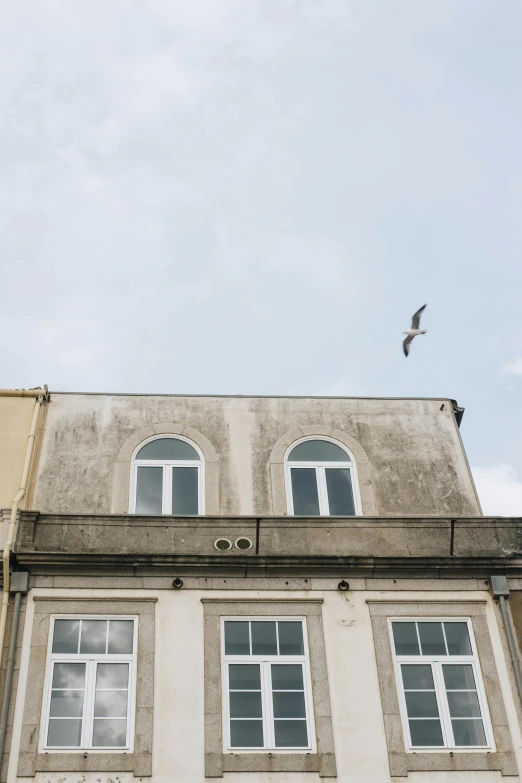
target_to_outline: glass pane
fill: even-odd
[[[273,692],[273,706],[275,718],[306,718],[304,693],[298,691],[294,692]]]
[[[128,686],[128,675],[129,665],[126,663],[99,663],[97,666],[96,689],[126,689]]]
[[[349,456],[343,449],[337,445],[328,441],[320,440],[310,440],[299,444],[291,451],[288,457],[288,461],[339,462],[352,462]]]
[[[154,440],[142,447],[136,456],[136,460],[200,460],[198,452],[188,443],[182,440],[174,438],[163,438]]]
[[[351,516],[355,516],[355,509],[352,486],[351,473],[348,468],[339,468],[335,469],[325,469],[329,508],[329,512],[331,516],[342,515]]]
[[[431,665],[427,664],[426,665],[404,664],[401,667],[403,682],[405,690],[434,690],[434,683]]]
[[[316,472],[315,468],[300,468],[298,469],[291,469],[292,497],[293,497],[294,515],[311,516],[320,516]]]
[[[133,648],[134,625],[134,621],[122,620],[110,620],[109,625],[108,654],[132,654]]]
[[[262,718],[261,692],[242,691],[230,692],[230,718]]]
[[[52,653],[58,653],[69,654],[78,652],[78,644],[80,620],[55,620],[54,627]]]
[[[94,747],[125,747],[126,743],[127,721],[117,719],[113,720],[109,719],[95,719],[93,723],[93,738],[92,743]]]
[[[423,655],[446,655],[446,649],[441,622],[419,622],[418,628],[422,652]]]
[[[136,505],[136,514],[162,514],[162,499],[163,467],[138,467],[137,472]]]
[[[252,655],[277,655],[276,623],[268,621],[266,622],[251,622],[252,646]]]
[[[183,515],[196,515],[199,513],[198,500],[198,468],[194,467],[176,467],[172,469],[172,514]]]
[[[260,666],[256,664],[229,664],[229,686],[230,690],[260,690],[261,686],[260,677]]]
[[[83,700],[84,690],[54,690],[51,695],[50,717],[81,717],[83,709]]]
[[[439,720],[410,720],[409,723],[412,746],[416,747],[421,746],[443,746],[443,740],[441,728]]]
[[[225,621],[225,655],[250,655],[249,626],[249,622],[243,622]]]
[[[52,689],[83,689],[85,676],[85,663],[55,663],[53,671]]]
[[[474,691],[451,691],[447,693],[450,715],[452,718],[469,717],[481,717],[481,712],[478,699],[478,694]]]
[[[452,622],[450,623],[444,623],[444,627],[445,631],[449,655],[471,655],[472,653],[471,645],[468,632],[467,623]]]
[[[273,690],[303,690],[303,673],[301,664],[273,664],[271,667],[272,685]]]
[[[304,653],[302,622],[278,622],[279,646],[279,651],[280,655],[303,655]]]
[[[482,746],[486,745],[486,740],[482,720],[452,720],[452,725],[455,743],[456,746]]]
[[[252,720],[230,720],[231,740],[231,747],[244,748],[263,747],[263,726],[262,721]]]
[[[124,690],[114,691],[105,690],[101,691],[97,690],[95,697],[94,717],[100,717],[125,718],[127,715],[128,691]]]
[[[448,690],[475,690],[476,688],[472,665],[459,665],[443,665],[443,672],[446,688]]]
[[[275,738],[275,743],[276,747],[308,747],[307,726],[305,720],[274,720]]]
[[[392,625],[396,655],[420,655],[417,633],[416,630],[416,624],[413,622],[393,622]]]
[[[81,630],[80,649],[80,653],[97,654],[105,654],[106,650],[107,636],[107,620],[83,620]]]
[[[74,719],[50,719],[49,722],[47,740],[47,746],[52,747],[79,747],[81,742],[81,737],[82,721]]]
[[[408,717],[412,718],[419,717],[438,717],[439,715],[435,691],[425,691],[421,692],[415,691],[405,692],[407,711]]]

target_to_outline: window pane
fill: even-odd
[[[230,692],[230,718],[262,718],[261,692],[241,691]]]
[[[95,698],[94,717],[102,717],[123,718],[127,717],[128,691],[124,690],[113,691],[107,690],[97,690]]]
[[[53,690],[51,696],[50,717],[82,717],[84,690]]]
[[[452,622],[450,623],[444,623],[444,627],[447,641],[449,655],[471,655],[472,653],[471,645],[468,632],[467,623]]]
[[[425,691],[421,692],[415,691],[405,692],[407,712],[409,718],[439,717],[439,715],[435,691]]]
[[[162,514],[162,499],[163,467],[138,467],[137,472],[136,505],[136,514]]]
[[[199,513],[198,506],[198,468],[194,467],[176,467],[172,469],[172,514],[185,515],[196,515]]]
[[[416,629],[416,624],[413,622],[393,622],[392,625],[396,655],[419,655],[419,647]]]
[[[419,622],[418,628],[422,652],[423,655],[446,655],[446,649],[441,622]]]
[[[126,689],[128,686],[128,675],[129,665],[126,663],[99,663],[97,666],[96,689]]]
[[[252,655],[277,655],[276,622],[251,622],[252,646]]]
[[[434,683],[431,665],[427,664],[426,665],[404,664],[401,667],[403,682],[405,690],[434,690]]]
[[[85,663],[55,663],[53,672],[52,689],[83,689],[85,676]]]
[[[319,509],[319,504],[316,473],[315,468],[300,468],[291,470],[292,496],[295,515],[310,516],[317,516],[320,514]]]
[[[475,690],[476,688],[472,665],[467,665],[444,665],[443,668],[444,679],[447,690]]]
[[[444,744],[439,720],[410,720],[409,723],[412,746],[441,746]]]
[[[54,627],[52,651],[54,653],[70,654],[78,652],[78,641],[80,624],[80,620],[55,620]]]
[[[257,664],[229,664],[229,686],[230,690],[260,690],[261,686],[260,675],[260,666]]]
[[[481,717],[481,712],[478,699],[478,694],[474,691],[451,691],[447,693],[450,715],[452,718],[469,717]]]
[[[272,686],[273,690],[303,690],[303,673],[301,664],[272,664],[271,668],[272,682]]]
[[[294,721],[292,720],[274,720],[275,738],[275,744],[277,748],[286,747],[308,747],[307,726],[305,720]]]
[[[275,718],[306,718],[304,693],[298,691],[294,692],[273,692],[273,706]]]
[[[329,508],[329,512],[331,516],[342,515],[351,516],[355,516],[355,509],[350,470],[346,468],[325,469]]]
[[[249,626],[249,622],[243,622],[225,621],[225,655],[250,655]]]
[[[49,722],[47,740],[47,746],[52,747],[79,747],[81,742],[81,737],[82,721],[74,719],[50,719]]]
[[[163,438],[154,440],[142,447],[136,456],[137,460],[200,460],[198,452],[188,443],[182,440],[174,438]]]
[[[127,720],[95,719],[93,723],[93,738],[92,743],[94,747],[126,747]]]
[[[302,622],[278,622],[279,646],[279,651],[280,655],[303,655],[304,653]]]
[[[350,457],[342,448],[335,444],[328,441],[320,440],[310,440],[298,444],[290,453],[288,457],[288,461],[331,462],[351,462]]]
[[[482,720],[452,720],[452,726],[456,746],[482,746],[486,745],[486,740]]]
[[[107,620],[83,620],[81,630],[80,649],[80,653],[97,654],[105,654],[106,650],[107,636]]]
[[[109,625],[108,654],[132,654],[133,648],[134,625],[134,621],[122,620],[110,620]]]
[[[262,721],[252,720],[230,720],[231,740],[231,747],[244,748],[263,747],[263,726]]]

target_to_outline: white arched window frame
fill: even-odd
[[[134,450],[131,461],[131,477],[129,491],[129,505],[130,513],[155,513],[169,515],[177,514],[172,511],[173,493],[173,468],[195,468],[197,472],[197,515],[203,515],[205,511],[205,463],[203,454],[198,445],[191,440],[180,435],[159,434],[144,440]],[[150,467],[162,468],[161,511],[153,512],[143,512],[136,509],[137,502],[138,472],[139,468],[152,468]],[[168,439],[185,442],[197,452],[199,459],[139,459],[139,452],[148,444],[155,441]]]
[[[316,435],[311,435],[293,442],[287,449],[284,461],[286,494],[288,514],[295,515],[292,485],[292,471],[304,469],[314,470],[316,483],[319,508],[319,516],[338,516],[334,513],[331,514],[327,483],[327,470],[349,470],[353,498],[354,516],[362,516],[362,510],[356,464],[353,455],[347,447],[332,438]],[[341,449],[347,456],[346,461],[313,460],[307,461],[293,461],[291,457],[292,451],[299,445],[309,441],[325,441],[334,445]]]

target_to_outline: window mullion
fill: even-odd
[[[434,679],[438,704],[445,747],[455,747],[447,697],[442,668],[442,664],[439,660],[432,663],[432,668]]]
[[[327,491],[325,469],[323,466],[316,466],[316,477],[318,489],[320,516],[329,516],[329,505]]]
[[[82,747],[87,748],[92,748],[93,723],[94,705],[94,695],[96,675],[96,662],[89,659],[86,663],[85,688],[84,697],[84,711],[82,731]]]
[[[264,713],[265,749],[275,749],[275,733],[273,711],[272,684],[271,675],[271,663],[267,662],[261,663],[262,671],[263,708]]]
[[[172,510],[172,465],[168,464],[163,466],[163,479],[162,498],[163,514],[171,514]]]

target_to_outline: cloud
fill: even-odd
[[[513,362],[504,364],[502,371],[503,373],[518,376],[522,376],[522,357],[517,357]]]
[[[504,462],[487,467],[473,467],[472,471],[484,514],[499,516],[522,516],[522,482],[513,466]]]

